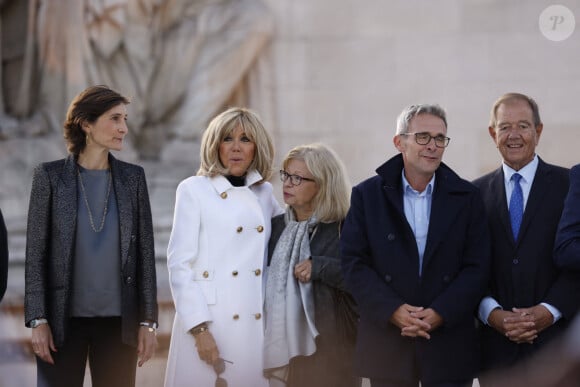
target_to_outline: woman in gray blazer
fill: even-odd
[[[154,355],[157,344],[156,336],[157,320],[156,279],[152,221],[145,175],[142,167],[120,161],[110,154],[111,150],[120,151],[128,129],[126,124],[128,99],[105,86],[92,86],[80,93],[69,106],[64,126],[64,135],[69,153],[68,158],[40,164],[34,171],[28,217],[25,276],[25,324],[32,329],[32,346],[37,358],[37,386],[82,386],[87,360],[90,367],[93,387],[134,386],[137,360],[140,366]]]

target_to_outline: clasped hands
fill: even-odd
[[[408,337],[421,337],[429,340],[431,336],[428,334],[443,324],[443,318],[432,308],[427,308],[403,304],[394,312],[389,321],[401,329],[401,335]]]
[[[539,333],[548,327],[553,323],[553,316],[545,306],[540,304],[529,308],[514,308],[510,311],[499,309],[495,309],[489,314],[488,321],[489,325],[504,335],[510,340],[516,343],[527,343],[532,344],[537,337]]]

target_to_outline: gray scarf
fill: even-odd
[[[294,219],[293,210],[288,206],[285,217],[286,226],[279,239],[274,250],[268,274],[265,293],[265,326],[264,349],[264,367],[265,371],[287,366],[291,358],[301,355],[306,356],[313,354],[316,350],[315,338],[319,335],[314,323],[314,302],[312,290],[312,282],[304,283],[299,282],[294,276],[294,268],[297,263],[310,257],[310,232],[316,226],[317,222],[314,216],[306,221],[299,222]]]

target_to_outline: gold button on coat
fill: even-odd
[[[226,199],[228,195],[227,194],[226,192],[222,192],[220,195],[222,199]]]
[[[243,227],[239,226],[240,227],[237,227],[236,231],[238,232],[236,233],[241,233],[243,231]]]
[[[238,320],[239,319],[239,315],[238,314],[234,314],[233,317],[234,320]]]
[[[259,269],[255,269],[257,270],[254,270],[255,275],[258,276],[261,274],[261,270]]]
[[[237,276],[238,275],[238,271],[236,270],[235,269],[232,273],[233,276]]]
[[[258,225],[257,230],[259,233],[263,232],[264,228],[263,226],[259,226]]]
[[[261,313],[256,313],[254,316],[256,320],[259,320],[261,317]]]
[[[204,271],[202,275],[203,275],[204,278],[208,278],[209,277],[209,273],[208,271]]]

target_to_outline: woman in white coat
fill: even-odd
[[[168,247],[168,265],[170,284],[176,311],[172,333],[165,380],[165,387],[197,386],[202,387],[217,386],[216,378],[225,379],[229,387],[256,387],[269,385],[262,372],[263,324],[262,316],[263,294],[263,276],[272,217],[283,212],[273,194],[271,184],[265,181],[270,177],[273,158],[272,140],[254,112],[241,108],[230,108],[213,119],[203,134],[200,153],[200,168],[196,176],[185,179],[177,188],[173,226]]]

